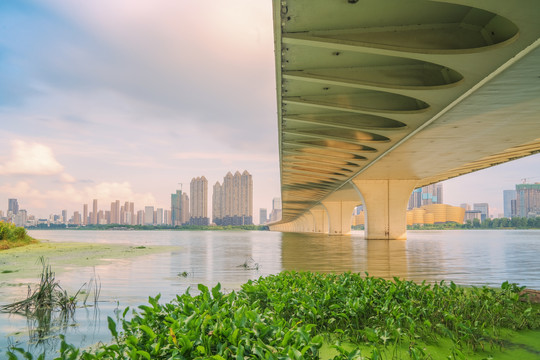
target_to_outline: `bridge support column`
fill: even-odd
[[[296,220],[294,222],[296,226],[295,227],[295,232],[313,232],[313,218],[310,213],[302,216]]]
[[[328,214],[329,222],[329,229],[328,233],[331,235],[343,235],[350,234],[351,230],[351,219],[354,208],[358,205],[358,201],[322,201],[323,206],[326,208]]]
[[[328,224],[328,216],[326,211],[324,207],[320,205],[317,205],[310,210],[313,216],[314,226],[314,232],[319,233],[326,233],[326,235],[329,231]]]
[[[365,213],[365,229],[366,239],[383,239],[387,240],[392,239],[406,239],[406,211],[409,198],[416,185],[417,180],[354,180],[353,178],[352,183],[357,187],[363,198],[364,209]]]

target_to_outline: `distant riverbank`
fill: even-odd
[[[52,224],[48,225],[45,224],[33,227],[28,227],[28,230],[166,230],[189,231],[201,230],[202,231],[236,231],[240,230],[251,231],[265,231],[269,230],[267,225],[230,225],[224,226],[210,225],[206,226],[198,225],[184,225],[178,226],[156,225],[130,225],[114,224],[92,225],[79,226],[81,225]]]

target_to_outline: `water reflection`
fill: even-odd
[[[281,237],[281,269],[288,271],[305,271],[332,272],[336,273],[348,271],[355,271],[364,259],[357,259],[354,252],[353,241],[350,236],[332,236],[316,234],[283,233]]]
[[[390,279],[394,277],[405,278],[409,277],[408,264],[406,250],[406,241],[402,240],[366,240],[366,251],[367,265],[366,270],[370,276],[381,277],[386,279]]]

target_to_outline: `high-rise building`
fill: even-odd
[[[473,210],[478,211],[480,211],[481,215],[481,216],[480,220],[483,221],[489,218],[489,207],[488,203],[477,203],[473,204]]]
[[[107,224],[107,220],[105,215],[103,211],[104,210],[99,210],[98,212],[97,210],[96,221],[97,221],[96,224],[101,224],[99,225]],[[97,201],[96,202],[97,204]]]
[[[88,223],[88,204],[83,204],[83,214],[82,223],[83,225],[87,225]]]
[[[92,213],[91,224],[98,224],[98,201],[97,199],[93,199],[93,208]]]
[[[113,202],[111,202],[110,219],[110,223],[113,224],[120,224],[120,202],[121,201],[117,200]]]
[[[536,183],[534,184],[520,184],[516,185],[516,204],[517,216],[522,217],[533,217],[540,216],[540,183]]]
[[[259,224],[265,224],[267,221],[267,209],[265,208],[260,208],[259,211]]]
[[[144,215],[144,225],[153,225],[154,223],[154,207],[152,206],[145,206]]]
[[[171,211],[167,209],[164,209],[164,224],[168,226],[171,226],[172,222],[171,221]]]
[[[17,214],[14,214],[13,218],[13,222],[16,226],[20,226],[21,227],[26,226],[27,222],[27,214],[26,210],[22,209],[21,210],[17,209]]]
[[[190,217],[190,202],[189,197],[184,191],[181,196],[181,206],[180,210],[181,214],[181,224],[185,224],[189,223]]]
[[[68,222],[67,211],[68,210],[62,210],[62,223],[66,224]]]
[[[75,211],[73,215],[72,223],[75,225],[81,225],[81,214],[77,211]]]
[[[216,182],[213,189],[214,191],[212,200],[213,218],[213,222],[219,225],[249,225],[253,224],[253,183],[252,176],[246,169],[242,174],[238,171],[233,175],[229,171],[225,176],[222,184]]]
[[[159,226],[164,225],[164,212],[162,208],[157,208],[156,211],[156,215],[155,224]]]
[[[193,178],[190,183],[190,209],[191,213],[190,222],[191,225],[208,225],[209,223],[207,204],[208,200],[207,197],[208,187],[208,183],[206,178],[203,176],[201,177]]]
[[[436,204],[443,204],[443,187],[441,183],[436,183],[424,187],[415,189],[409,198],[408,209],[418,208],[429,205]]]
[[[222,198],[223,196],[222,187],[218,180],[214,185],[213,187],[212,202],[212,219],[213,223],[218,224],[220,223],[222,218],[223,218],[223,207]]]
[[[281,220],[282,205],[281,198],[277,197],[274,197],[272,201],[272,213],[271,211],[269,222],[273,222]]]
[[[239,215],[243,220],[244,225],[253,225],[253,182],[252,175],[245,170],[241,175],[240,182],[240,188],[239,197],[240,195],[239,204]]]
[[[503,190],[503,201],[504,213],[504,217],[509,218],[516,216],[516,204],[517,194],[516,190]]]
[[[8,212],[7,210],[8,215],[15,215],[18,213],[19,209],[18,200],[13,198],[9,199],[8,200]]]
[[[180,225],[188,223],[190,218],[189,213],[189,197],[184,193],[180,190],[177,190],[175,194],[171,194],[171,209],[170,213],[171,221],[171,225],[176,226],[180,226]]]

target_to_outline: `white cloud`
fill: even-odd
[[[51,175],[60,174],[64,168],[55,158],[52,149],[40,143],[29,143],[19,140],[12,141],[13,147],[11,156],[4,163],[0,163],[0,174],[9,175],[7,174],[28,175]]]
[[[66,173],[62,173],[60,176],[61,181],[65,182],[66,183],[72,183],[76,182],[76,179],[72,176],[71,175]]]

